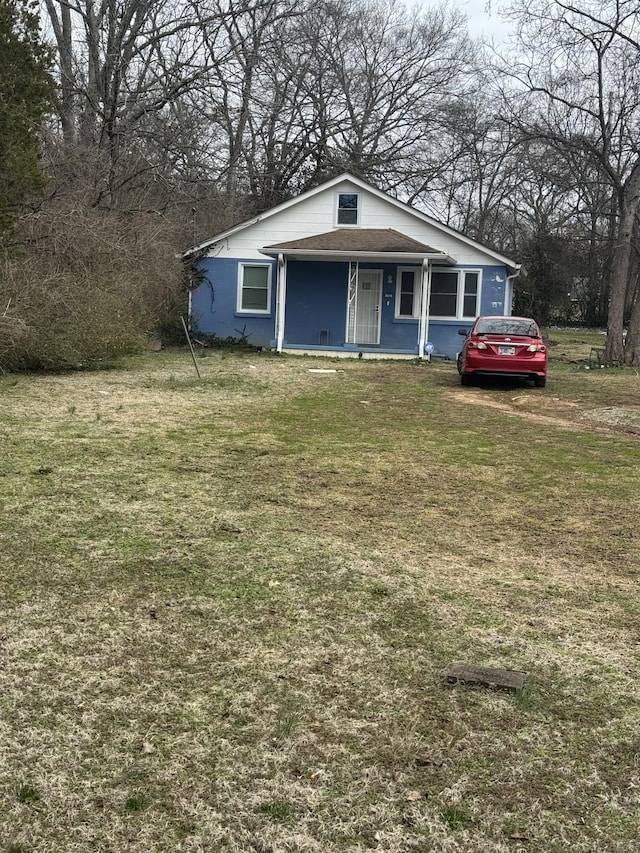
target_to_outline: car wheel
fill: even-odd
[[[462,355],[460,352],[457,357],[457,369],[459,374],[462,375]]]
[[[535,377],[534,380],[534,386],[537,388],[544,388],[546,384],[546,377],[542,376],[544,377]]]

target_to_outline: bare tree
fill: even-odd
[[[333,98],[332,107],[330,148],[338,160],[345,163],[351,172],[370,178],[385,188],[414,173],[416,165],[429,156],[430,148],[436,148],[442,125],[441,116],[449,105],[464,94],[472,66],[473,53],[463,16],[444,7],[409,11],[392,3],[351,4],[331,2],[318,12],[324,17],[323,36],[316,44],[315,57],[325,73]]]
[[[238,6],[232,16],[222,14],[222,7],[216,6],[222,26],[215,26],[212,6],[206,10],[210,23],[204,27],[207,56],[207,79],[200,92],[201,103],[211,123],[219,129],[219,140],[227,161],[224,176],[228,196],[233,206],[237,194],[249,193],[256,207],[269,206],[340,171],[349,170],[390,189],[424,157],[424,152],[438,132],[439,119],[445,105],[463,93],[470,56],[462,17],[442,10],[407,12],[402,6],[389,2],[351,4],[343,0],[329,0],[315,5],[273,0],[249,11]]]
[[[149,118],[158,114],[187,91],[199,75],[198,42],[194,37],[194,23],[177,0],[68,0],[44,0],[56,43],[60,84],[58,113],[63,136],[65,157],[91,162],[94,172],[95,204],[117,205],[120,191],[141,171],[147,171],[150,165],[137,150],[139,140],[148,130]]]
[[[505,118],[527,137],[541,140],[564,156],[579,158],[592,167],[602,183],[608,186],[616,209],[610,275],[606,358],[608,363],[640,364],[640,307],[633,307],[626,346],[623,333],[625,315],[634,298],[630,277],[634,229],[640,206],[640,23],[635,0],[617,0],[616,4],[601,0],[587,0],[578,5],[560,0],[522,0],[512,6],[512,14],[519,23],[520,61],[502,67],[501,72],[511,83],[506,100]]]

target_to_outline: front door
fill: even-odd
[[[380,341],[380,321],[382,289],[382,270],[365,270],[359,269],[358,274],[357,287],[355,303],[355,314],[354,343],[366,345],[377,345]]]

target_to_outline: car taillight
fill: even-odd
[[[540,345],[531,345],[526,349],[530,352],[545,352],[546,350],[546,346],[542,344],[538,344]]]
[[[487,345],[483,342],[479,341],[481,342],[469,342],[468,346],[471,350],[471,348],[476,348],[480,350],[482,350],[487,349]]]

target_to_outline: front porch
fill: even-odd
[[[262,248],[262,252],[276,259],[274,347],[277,351],[328,353],[340,356],[422,358],[429,355],[431,347],[427,345],[428,319],[432,263],[452,265],[454,260],[443,253],[390,229],[340,229],[323,235]]]
[[[386,359],[407,360],[414,360],[418,358],[417,346],[415,351],[411,353],[403,350],[392,351],[387,349],[347,346],[339,349],[321,346],[307,347],[303,345],[285,345],[280,351],[286,354],[338,358]],[[276,349],[276,342],[272,340],[271,345],[272,349]],[[430,361],[430,355],[425,353],[424,358]]]

